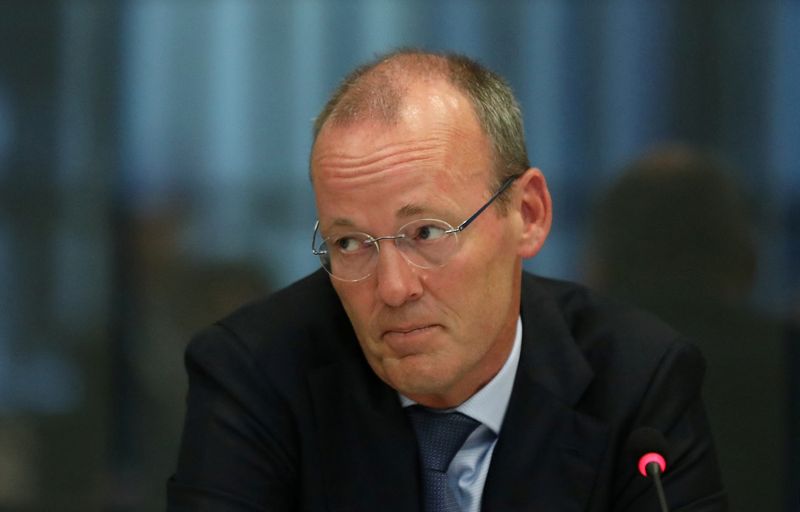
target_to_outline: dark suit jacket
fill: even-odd
[[[286,510],[411,512],[419,509],[419,480],[415,439],[395,391],[378,379],[366,363],[349,322],[325,272],[319,271],[266,299],[243,308],[198,335],[187,349],[186,362],[190,381],[187,412],[177,471],[168,484],[169,511],[282,511]],[[654,318],[598,299],[583,287],[524,274],[521,311],[523,337],[520,364],[502,429],[495,448],[483,494],[483,511],[653,511],[659,508],[651,483],[636,473],[634,459],[625,453],[629,434],[639,426],[651,426],[663,432],[668,440],[670,465],[663,479],[671,510],[713,511],[727,510],[716,460],[700,394],[704,363],[696,349]]]

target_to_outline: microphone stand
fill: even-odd
[[[648,475],[652,477],[655,485],[661,510],[663,512],[669,512],[665,497],[663,488],[660,477],[661,473],[661,469],[657,462],[650,462],[646,467]]]

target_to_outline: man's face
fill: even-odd
[[[500,215],[494,205],[481,214],[459,237],[459,249],[443,268],[423,269],[408,263],[391,240],[381,241],[377,266],[370,277],[357,283],[331,279],[348,315],[369,365],[382,380],[412,399],[432,407],[455,407],[488,382],[502,366],[512,346],[518,313],[521,264],[519,241],[522,221],[513,203],[507,215]],[[313,148],[312,169],[321,234],[326,237],[338,232],[363,232],[375,236],[393,235],[408,221],[423,218],[441,219],[456,227],[482,205],[494,191],[490,189],[492,167],[490,146],[467,99],[442,81],[411,86],[396,123],[365,121],[339,126],[326,124]]]

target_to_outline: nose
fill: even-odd
[[[389,241],[383,241],[379,251],[376,271],[377,287],[377,294],[384,303],[392,307],[398,307],[410,301],[418,299],[422,294],[422,284],[418,269],[410,264],[401,253],[395,244]]]

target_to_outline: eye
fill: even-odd
[[[335,240],[334,245],[338,248],[341,253],[347,254],[351,254],[356,253],[361,250],[365,248],[363,241],[357,238],[353,237],[344,236]]]
[[[430,241],[435,241],[442,238],[446,233],[446,229],[442,226],[434,224],[423,224],[414,229],[413,236],[413,240]]]

